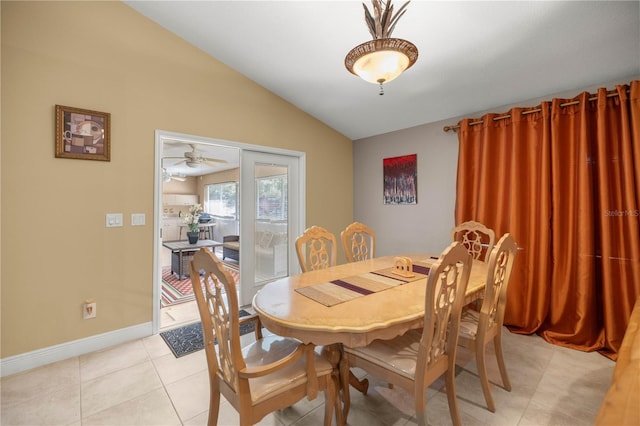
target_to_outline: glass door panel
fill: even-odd
[[[255,202],[256,206],[255,217],[254,242],[255,280],[256,284],[286,276],[288,272],[288,255],[287,251],[288,239],[288,216],[287,212],[288,196],[288,166],[255,163]]]
[[[252,259],[253,262],[240,262],[241,290],[241,300],[243,304],[248,304],[260,287],[270,281],[289,275],[295,255],[291,236],[299,231],[300,206],[299,202],[298,167],[299,158],[291,156],[251,151],[244,151],[242,155],[241,182],[241,242],[242,258]]]

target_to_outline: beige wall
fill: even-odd
[[[152,319],[152,298],[154,182],[154,133],[156,129],[307,152],[307,224],[320,224],[337,234],[353,219],[352,145],[350,140],[198,50],[120,2],[14,2],[2,1],[1,198],[1,292],[1,357],[4,358],[148,322]],[[54,106],[58,104],[111,113],[111,162],[105,162],[54,158]],[[88,297],[97,301],[97,319],[82,320],[81,305]],[[124,227],[105,228],[105,213],[124,213]],[[130,227],[131,213],[145,213],[147,226]]]
[[[197,177],[190,177],[186,177],[184,181],[173,180],[169,182],[162,182],[162,194],[198,194],[198,181]]]

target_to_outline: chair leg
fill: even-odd
[[[495,405],[491,393],[489,385],[488,376],[486,367],[485,346],[486,345],[478,344],[482,342],[477,342],[476,351],[476,362],[481,385],[482,389],[489,411],[495,412]]]
[[[502,334],[500,331],[494,338],[494,348],[496,355],[497,360],[499,369],[504,387],[507,391],[511,391],[512,388],[510,382],[507,372],[506,367],[504,360],[502,348]]]
[[[424,388],[420,389],[416,387],[415,392],[414,399],[416,415],[416,419],[419,426],[427,426],[426,415],[426,389]]]
[[[210,390],[211,394],[210,397],[210,401],[208,421],[208,426],[213,426],[217,425],[218,419],[220,399],[220,394],[218,390],[211,388]]]
[[[445,373],[445,383],[448,402],[451,419],[454,426],[461,426],[461,420],[457,403],[455,383],[455,362],[452,366],[451,364],[448,369]]]

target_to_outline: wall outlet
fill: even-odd
[[[96,311],[97,309],[96,302],[85,302],[83,305],[83,317],[84,319],[88,319],[95,318],[97,313]]]

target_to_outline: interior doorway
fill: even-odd
[[[168,309],[161,307],[169,286],[164,285],[163,275],[178,276],[180,260],[186,268],[182,269],[185,287],[188,281],[188,257],[184,256],[180,259],[164,245],[165,242],[186,240],[186,230],[181,217],[194,204],[200,204],[211,217],[211,224],[201,227],[208,231],[202,237],[217,243],[211,248],[221,260],[224,255],[222,245],[227,238],[237,236],[238,259],[226,258],[224,262],[232,264],[235,260],[239,277],[239,300],[241,304],[250,304],[252,295],[257,288],[272,279],[299,271],[290,239],[303,231],[304,205],[304,173],[305,153],[157,130],[156,135],[156,164],[154,221],[157,225],[154,232],[153,321],[154,334],[163,329],[199,320],[195,301],[184,300]],[[256,250],[270,249],[278,241],[277,256],[265,264],[277,266],[271,276],[264,276],[264,264],[256,265]],[[251,167],[251,178],[246,173],[250,168],[243,164],[243,158],[252,159],[256,154],[274,156],[268,161],[262,158],[258,169]],[[254,203],[243,198],[243,194],[255,195],[256,185],[262,184],[262,195],[267,195],[267,204]],[[273,206],[277,197],[274,185],[265,190],[265,185],[282,183],[284,178],[286,195],[279,198],[280,206]],[[270,230],[274,225],[277,229],[270,234],[262,231],[260,240],[256,240],[256,229],[264,231],[265,226]],[[242,223],[250,216],[257,219]],[[267,234],[276,237],[267,242]],[[235,199],[230,195],[235,187]],[[289,217],[296,217],[292,223]],[[241,262],[242,257],[249,261]]]

